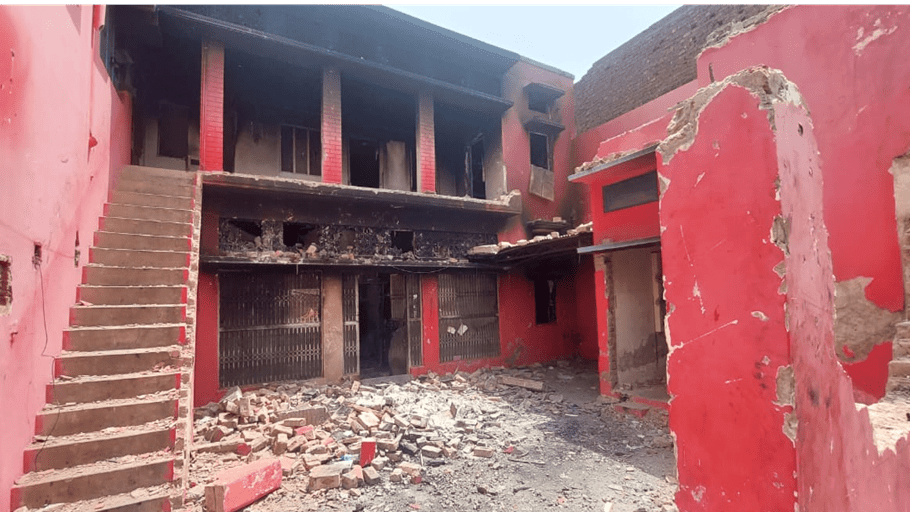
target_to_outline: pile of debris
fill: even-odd
[[[489,389],[505,386],[518,386],[537,391],[543,391],[543,382],[507,375],[494,375],[488,370],[478,370],[472,374],[458,373],[442,377],[432,374],[402,385],[388,382],[370,386],[353,381],[340,385],[309,386],[305,382],[275,385],[245,392],[235,386],[221,400],[196,409],[192,475],[193,485],[188,498],[191,503],[201,501],[205,493],[206,510],[226,510],[212,494],[219,485],[219,475],[226,469],[264,459],[278,459],[283,477],[297,480],[297,487],[313,491],[336,488],[355,489],[362,485],[383,482],[420,483],[425,467],[443,464],[443,460],[464,456],[490,458],[496,450],[510,451],[513,447],[503,446],[481,431],[486,422],[477,420],[478,410],[459,411],[455,403],[448,403],[444,411],[428,411],[423,414],[404,414],[397,409],[398,403],[423,390],[464,392],[473,386]],[[498,413],[486,415],[484,420],[497,426]]]

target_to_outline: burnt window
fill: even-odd
[[[158,155],[163,157],[184,158],[188,157],[188,142],[189,108],[167,103],[162,103],[160,107],[160,116],[158,134]]]
[[[552,101],[546,98],[538,96],[530,96],[528,103],[528,108],[532,111],[547,114],[549,110],[549,107]]]
[[[393,248],[397,249],[403,253],[412,252],[414,249],[414,231],[392,231],[390,236],[391,240],[391,244]]]
[[[10,310],[12,299],[12,289],[11,285],[12,281],[11,270],[11,261],[9,257],[10,256],[0,255],[0,314],[8,314]]]
[[[550,159],[549,136],[542,134],[533,132],[529,132],[530,144],[530,157],[531,165],[548,170],[551,170]]]
[[[439,312],[440,362],[496,357],[500,355],[497,285],[497,276],[490,274],[440,274],[439,279]]]
[[[554,280],[538,279],[534,281],[535,307],[536,324],[544,324],[551,323],[556,321],[556,283]]]
[[[605,213],[657,201],[658,197],[657,174],[655,170],[645,174],[602,187],[603,199],[603,209]]]
[[[281,172],[310,176],[321,176],[321,136],[319,131],[295,126],[283,125],[281,129]]]

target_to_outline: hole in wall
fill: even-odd
[[[302,223],[284,222],[283,227],[282,240],[284,245],[288,247],[293,247],[299,244],[305,247],[318,240],[318,232],[315,225]]]
[[[12,298],[12,289],[11,285],[12,281],[12,277],[11,272],[12,270],[10,257],[5,255],[0,254],[0,315],[8,314],[11,308]]]
[[[42,264],[43,253],[41,244],[35,243],[34,245],[34,249],[32,261],[33,266],[37,268]]]
[[[411,231],[391,231],[391,243],[392,247],[399,250],[403,253],[412,252],[414,249],[414,233]]]

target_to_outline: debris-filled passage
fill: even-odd
[[[614,398],[598,397],[593,363],[560,361],[556,364],[513,369],[494,368],[439,376],[432,373],[413,380],[403,376],[316,386],[305,382],[271,385],[245,392],[235,387],[221,401],[197,409],[188,509],[231,512],[251,503],[247,510],[258,512],[336,510],[342,511],[467,510],[535,511],[544,508],[625,512],[676,511],[672,498],[676,487],[673,443],[666,426],[666,411],[654,408],[641,418],[616,411]]]

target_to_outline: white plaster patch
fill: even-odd
[[[897,26],[894,26],[888,29],[881,28],[881,20],[877,19],[874,24],[875,29],[865,37],[863,37],[863,30],[861,27],[858,31],[857,38],[857,43],[852,47],[857,56],[860,56],[866,47],[872,42],[882,37],[892,34],[897,30]]]
[[[754,317],[759,319],[764,322],[766,322],[770,319],[767,315],[760,311],[754,311],[750,314]]]
[[[698,185],[702,180],[704,177],[706,173],[704,172],[698,175],[698,176],[694,186],[693,187]]]

